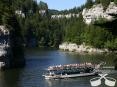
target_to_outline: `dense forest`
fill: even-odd
[[[95,2],[92,0],[87,0],[87,2],[83,5],[81,7],[77,7],[73,8],[74,9],[60,11],[48,9],[48,5],[45,3],[41,1],[38,3],[34,0],[8,0],[11,1],[7,6],[11,3],[12,4],[11,7],[15,14],[15,11],[21,11],[24,16],[15,15],[18,21],[19,25],[19,26],[21,29],[21,34],[23,37],[23,41],[25,46],[28,47],[58,47],[61,42],[65,41],[70,42],[74,42],[78,44],[82,44],[84,42],[89,45],[99,48],[108,48],[111,50],[115,50],[117,47],[117,32],[112,30],[116,30],[114,29],[109,30],[110,28],[109,29],[104,27],[98,26],[96,24],[90,25],[86,25],[84,22],[82,17],[81,12],[83,9],[84,8],[90,8],[93,6],[91,5],[102,3],[105,8],[108,6],[111,1],[113,1],[117,4],[117,0],[110,0],[106,1],[104,0],[95,0]],[[64,18],[60,19],[51,19],[51,15],[54,14],[67,14],[69,13],[78,13],[80,14],[79,18],[72,18],[68,19]],[[2,17],[3,21],[4,21],[6,17]],[[100,23],[99,21],[103,22],[100,20],[96,23]]]
[[[96,26],[98,25],[97,23],[101,24],[100,23],[104,20],[100,20],[95,23],[97,24],[86,25],[83,20],[81,13],[81,12],[83,9],[84,8],[91,8],[92,6],[92,5],[101,3],[106,9],[107,7],[111,1],[113,1],[117,4],[117,0],[107,0],[109,1],[101,0],[94,0],[96,1],[91,0],[87,0],[87,2],[83,5],[81,7],[77,7],[73,8],[74,9],[60,11],[48,9],[48,5],[45,3],[41,1],[38,3],[34,0],[11,0],[7,1],[3,0],[1,2],[0,10],[1,9],[0,22],[8,25],[12,25],[13,27],[17,27],[10,21],[15,21],[15,24],[17,21],[21,30],[17,32],[20,32],[22,36],[23,42],[26,47],[58,47],[59,44],[64,41],[70,42],[74,42],[78,44],[82,44],[84,42],[89,45],[99,48],[110,48],[108,49],[113,50],[117,49],[117,32],[115,28],[116,28],[116,24],[114,25],[115,27],[111,27],[111,29],[106,27]],[[69,13],[80,13],[79,18],[73,18],[73,17],[69,19],[65,18],[59,19],[52,19],[51,16],[53,14],[67,14]],[[16,11],[20,11],[21,12],[20,15],[15,14]],[[1,3],[5,3],[6,4],[3,4]],[[2,14],[3,12],[4,14],[4,15]]]
[[[74,9],[60,11],[48,9],[48,5],[45,3],[41,1],[38,4],[36,1],[30,0],[14,0],[13,3],[13,7],[14,11],[19,10],[21,10],[25,15],[25,17],[22,17],[17,15],[17,18],[19,21],[20,26],[22,30],[23,40],[26,46],[29,47],[58,47],[59,44],[64,41],[70,42],[74,42],[78,44],[82,44],[84,42],[89,45],[99,48],[108,48],[111,50],[115,50],[117,47],[116,31],[111,31],[104,27],[94,25],[86,25],[83,20],[82,15],[80,14],[83,9],[84,8],[91,8],[93,4],[97,4],[101,3],[106,8],[109,4],[112,1],[114,1],[116,4],[116,0],[109,0],[108,1],[102,0],[96,0],[95,2],[92,0],[87,0],[87,2],[83,5],[81,7],[77,7],[73,8]],[[80,15],[79,18],[75,18],[65,19],[67,18],[59,19],[51,19],[51,15],[54,14],[67,14],[69,13],[79,13]],[[39,13],[40,11],[44,11],[42,10],[46,11],[43,13]],[[100,23],[99,21],[103,21],[101,20],[97,21]]]
[[[22,17],[17,15],[17,17],[19,21],[20,25],[22,29],[23,40],[25,44],[26,47],[56,47],[60,44],[62,40],[63,30],[59,21],[57,20],[51,20],[51,17],[47,4],[41,1],[40,2],[38,5],[37,2],[32,0],[24,0],[18,1],[20,0],[15,0],[13,3],[15,11],[17,10],[22,11],[23,14],[24,12],[25,17]]]

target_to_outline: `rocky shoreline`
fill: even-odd
[[[62,50],[71,52],[84,53],[110,53],[113,51],[109,51],[109,50],[105,48],[106,49],[93,48],[95,47],[85,45],[85,43],[81,44],[82,45],[78,45],[75,43],[71,43],[66,42],[62,43],[60,46],[59,44],[59,49]]]

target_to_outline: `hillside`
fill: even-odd
[[[110,44],[114,44],[116,45],[116,36],[113,31],[113,29],[109,30],[108,29],[104,27],[96,26],[94,25],[99,23],[108,21],[108,20],[112,22],[115,18],[112,15],[116,14],[117,12],[116,0],[107,0],[109,1],[101,0],[94,0],[96,1],[91,0],[87,0],[87,2],[83,5],[80,7],[75,7],[72,9],[60,11],[55,10],[51,9],[48,9],[48,4],[41,1],[38,4],[36,1],[30,0],[24,0],[19,1],[17,0],[13,0],[12,5],[13,10],[15,14],[17,17],[19,23],[22,30],[22,32],[24,43],[26,47],[58,47],[60,43],[65,41],[70,42],[74,42],[78,44],[82,44],[83,42],[89,45],[100,48],[108,48],[107,42],[114,42]],[[117,47],[115,46],[116,47],[109,47],[109,49],[113,48]]]
[[[80,16],[73,24],[68,24],[66,27],[65,39],[64,40],[68,42],[71,42],[79,44],[85,43],[85,44],[96,47],[97,48],[108,48],[109,46],[109,49],[117,49],[116,39],[117,37],[116,35],[117,33],[116,29],[114,29],[112,27],[108,29],[107,27],[103,27],[99,26],[99,24],[103,25],[104,21],[105,23],[109,21],[110,21],[110,23],[116,20],[112,15],[113,15],[117,14],[117,7],[115,3],[114,2],[110,2],[106,8],[105,10],[103,4],[94,2],[93,3],[90,7],[91,8],[84,7],[84,8],[81,15]],[[116,26],[114,23],[115,28],[116,28]]]

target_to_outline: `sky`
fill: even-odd
[[[77,7],[82,5],[87,1],[85,0],[37,0],[37,2],[43,1],[44,2],[48,4],[49,9],[63,10],[68,9],[75,7]]]

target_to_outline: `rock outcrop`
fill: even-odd
[[[84,8],[82,12],[83,18],[86,24],[94,23],[95,21],[101,19],[99,18],[103,18],[110,21],[111,20],[113,20],[113,17],[109,14],[117,14],[117,5],[113,2],[111,2],[105,11],[104,8],[102,5],[102,4],[93,5],[93,7],[89,9],[85,8],[85,10]]]
[[[16,14],[21,17],[24,18],[25,18],[25,14],[20,10],[16,10],[15,13]]]
[[[94,48],[90,46],[86,46],[84,43],[80,45],[78,45],[74,43],[70,43],[64,42],[66,43],[61,43],[63,44],[59,45],[59,49],[61,49],[65,51],[75,52],[82,53],[82,52],[85,53],[83,52],[90,53],[100,53],[109,52],[108,49],[102,49]]]
[[[0,69],[4,67],[9,66],[9,62],[8,55],[9,52],[8,51],[10,46],[9,45],[10,42],[9,37],[10,33],[8,29],[4,26],[1,25],[0,28]]]
[[[21,41],[13,34],[16,33],[12,31],[8,31],[11,29],[9,29],[3,25],[0,25],[0,69],[12,68],[17,67],[23,67],[25,63],[25,59],[23,54],[22,56],[23,52],[20,51],[23,51],[21,47],[18,47],[20,46],[15,43],[17,43],[22,44],[20,43]]]
[[[79,16],[79,14],[75,14],[69,13],[71,14],[64,14],[52,15],[51,18],[54,19],[60,19],[65,18],[70,19],[68,18],[74,17],[78,18]]]

